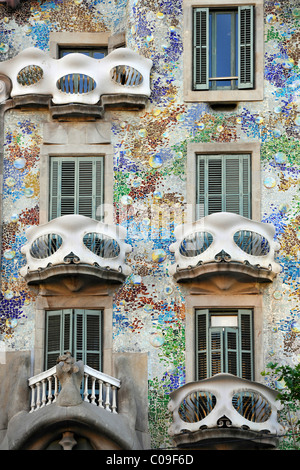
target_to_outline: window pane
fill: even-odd
[[[216,54],[217,76],[222,77],[231,76],[231,43],[232,39],[231,24],[231,14],[225,13],[218,13],[216,20]],[[227,82],[223,82],[223,86],[230,85],[230,81],[225,81]]]

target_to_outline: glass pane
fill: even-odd
[[[231,45],[232,41],[231,20],[231,14],[225,13],[218,13],[216,20],[217,33],[216,38],[216,54],[217,76],[222,77],[231,76]],[[223,86],[230,85],[230,81],[223,82]]]
[[[211,318],[211,326],[214,327],[237,327],[238,325],[238,319],[237,315],[212,315]]]

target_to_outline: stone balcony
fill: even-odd
[[[53,59],[45,52],[37,48],[28,48],[13,58],[0,63],[0,104],[11,98],[16,106],[22,106],[34,104],[48,106],[52,117],[86,115],[90,117],[101,118],[105,107],[110,106],[131,109],[140,109],[145,107],[151,92],[150,87],[150,72],[152,65],[152,61],[127,48],[119,48],[114,50],[104,58],[97,59],[78,53],[69,54],[59,59]]]
[[[277,392],[259,383],[242,379],[230,374],[218,374],[210,378],[196,382],[188,383],[182,387],[172,392],[170,396],[169,409],[173,416],[173,422],[170,427],[169,432],[178,448],[191,448],[191,446],[201,449],[245,449],[250,448],[263,449],[276,447],[284,430],[277,420],[278,412],[281,408],[281,404],[276,400]]]
[[[109,225],[81,215],[72,214],[59,217],[45,224],[28,228],[26,232],[27,242],[20,250],[26,259],[26,264],[20,269],[20,273],[25,279],[29,285],[42,284],[51,280],[65,283],[69,290],[75,292],[81,289],[84,284],[99,281],[111,283],[122,283],[132,271],[126,264],[126,255],[133,250],[131,246],[125,243],[126,231],[122,226]]]
[[[218,273],[236,275],[240,278],[257,282],[271,282],[280,271],[280,267],[275,261],[275,252],[279,250],[279,244],[274,241],[275,229],[272,224],[256,222],[233,213],[220,212],[209,215],[193,223],[177,226],[175,230],[176,242],[170,246],[170,250],[175,256],[175,262],[170,269],[170,274],[178,281],[186,281],[210,276]]]
[[[118,397],[122,387],[122,380],[103,373],[84,365],[82,361],[76,361],[68,351],[57,359],[56,366],[27,380],[31,393],[31,403],[28,403],[28,409],[20,411],[11,418],[8,425],[6,437],[2,444],[1,450],[123,450],[142,449],[141,444],[135,427],[134,388],[129,389],[124,377],[124,385],[123,396]],[[22,391],[25,395],[25,386]],[[129,408],[127,401],[131,404]]]

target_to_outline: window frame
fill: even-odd
[[[206,286],[194,286],[192,290],[186,295],[186,382],[192,382],[196,380],[195,372],[196,368],[195,354],[196,348],[195,320],[196,310],[218,310],[225,309],[229,310],[246,309],[252,310],[253,320],[253,380],[259,380],[260,374],[264,367],[263,360],[263,296],[257,290],[254,285],[249,285],[247,291],[243,293],[239,293],[239,288],[232,285],[228,292],[224,293],[215,286],[211,286],[210,290],[206,292],[202,289]]]
[[[59,309],[49,310],[45,312],[46,319],[45,324],[45,345],[44,356],[45,369],[47,370],[53,366],[48,365],[49,356],[48,345],[49,321],[50,317],[59,316],[59,335],[60,351],[53,352],[51,353],[57,357],[70,351],[75,360],[82,360],[84,364],[89,366],[101,372],[103,364],[103,313],[104,315],[103,309],[96,310],[94,309],[81,309],[75,308],[71,309]],[[99,350],[92,350],[87,348],[87,344],[88,340],[87,331],[88,316],[97,316],[99,323]],[[81,349],[81,352],[77,347],[78,338],[77,336],[79,323],[77,318],[82,314],[82,332],[81,339],[84,344]],[[99,364],[97,368],[88,363],[87,354],[99,354]],[[65,328],[65,318],[69,315],[70,325],[70,334],[68,338],[65,335],[64,326]],[[66,340],[68,343],[68,348],[66,345]],[[82,357],[77,357],[78,353]]]
[[[98,126],[94,123],[50,123],[44,126],[44,142],[41,148],[40,187],[40,225],[49,221],[50,173],[50,156],[66,157],[71,156],[75,158],[88,156],[102,157],[104,161],[103,165],[104,167],[103,178],[104,182],[103,209],[104,217],[103,222],[110,224],[114,223],[113,214],[113,163],[114,151],[113,147],[110,143],[110,126],[103,122]]]
[[[49,48],[50,56],[55,59],[59,59],[59,48],[86,48],[90,49],[95,48],[107,48],[108,55],[113,50],[119,47],[126,47],[126,34],[123,32],[112,34],[109,32],[50,32]]]
[[[187,146],[187,157],[186,168],[187,182],[186,180],[187,194],[186,198],[187,202],[186,223],[197,221],[197,155],[221,155],[250,154],[250,161],[251,177],[250,175],[251,186],[250,190],[251,196],[251,219],[257,221],[261,221],[261,182],[260,159],[260,142],[212,142],[210,143],[189,143]]]
[[[202,154],[196,153],[196,165],[197,169],[196,180],[196,210],[197,218],[203,217],[209,214],[210,201],[214,198],[218,198],[218,203],[222,206],[221,212],[231,212],[229,205],[236,205],[236,202],[232,203],[229,198],[238,198],[239,212],[233,212],[250,219],[252,214],[251,197],[251,155],[246,153],[238,154]],[[230,176],[228,173],[233,169],[227,171],[227,163],[231,160],[235,162],[234,166],[236,171],[236,163],[238,160],[238,171],[239,183],[238,194],[230,194],[227,187],[228,177],[230,181]],[[221,193],[210,191],[209,183],[210,175],[210,165],[214,162],[222,162],[219,168],[221,175],[220,185],[221,187]],[[204,178],[202,182],[203,188],[203,192],[200,193],[200,174],[202,173]],[[203,198],[203,215],[200,214],[201,210],[200,198]],[[247,214],[244,212],[245,202],[245,198],[247,198]],[[245,176],[244,165],[245,161],[247,164],[247,170]],[[201,160],[203,163],[202,168],[202,172],[200,166]]]
[[[92,200],[91,215],[90,217],[96,220],[101,220],[100,216],[97,213],[97,198],[101,199],[100,205],[103,206],[104,202],[104,193],[105,189],[104,180],[104,157],[95,155],[73,156],[56,156],[50,155],[49,160],[50,169],[49,170],[49,220],[61,216],[61,204],[63,196],[62,193],[62,166],[63,162],[74,162],[74,195],[66,197],[74,203],[74,212],[67,212],[70,213],[79,214],[80,198],[79,190],[80,186],[79,181],[81,175],[80,172],[80,165],[86,158],[86,161],[93,162],[92,166],[95,167],[97,162],[101,162],[100,180],[101,194],[97,194],[96,187],[99,182],[96,177],[97,173],[93,172],[91,185],[93,190],[91,196],[89,196]],[[53,186],[55,186],[53,175],[55,162],[57,162],[57,178],[56,183],[57,191],[57,195],[53,196]],[[53,217],[54,204],[53,203],[56,196],[56,208],[57,215]]]
[[[222,89],[214,90],[209,89],[199,90],[193,90],[193,16],[194,8],[206,8],[223,9],[244,6],[241,0],[226,0],[225,4],[219,0],[214,1],[210,0],[183,0],[184,27],[183,46],[184,53],[183,56],[184,65],[183,63],[184,78],[183,83],[184,101],[189,102],[227,103],[234,103],[242,101],[259,101],[263,100],[264,70],[264,52],[263,48],[264,40],[264,21],[263,0],[249,0],[246,5],[253,5],[254,9],[255,39],[254,37],[254,54],[253,58],[254,66],[254,74],[253,78],[254,84],[254,89],[242,89],[226,90]]]
[[[237,372],[236,376],[242,378],[253,380],[254,375],[253,370],[253,358],[254,354],[253,341],[253,310],[244,308],[232,309],[225,309],[219,308],[217,309],[195,309],[195,345],[199,345],[199,337],[205,338],[205,349],[199,350],[195,347],[195,378],[198,380],[213,377],[213,356],[214,352],[220,352],[220,357],[219,361],[221,370],[215,373],[233,373],[228,362],[228,355],[230,348],[228,345],[228,333],[235,334],[236,346],[231,352],[235,352],[235,364]],[[213,316],[226,316],[233,313],[237,318],[237,326],[212,326],[211,321]],[[242,322],[248,317],[250,324],[249,336],[250,338],[250,347],[247,351],[242,349],[243,337],[243,327]],[[200,354],[205,358],[206,366],[207,376],[202,378],[198,376],[199,362]],[[248,370],[248,376],[243,378],[243,361],[242,357],[243,353],[247,355],[249,359]],[[218,335],[220,340],[220,348],[213,350],[212,334]],[[199,332],[199,325],[198,318],[205,318],[205,332]]]

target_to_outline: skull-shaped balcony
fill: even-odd
[[[132,250],[131,246],[125,243],[126,231],[122,226],[109,225],[81,215],[66,215],[53,220],[43,225],[29,227],[26,232],[27,242],[20,251],[26,258],[26,265],[21,268],[20,273],[25,279],[29,285],[41,284],[51,281],[64,283],[72,291],[79,291],[84,285],[102,282],[115,283],[122,283],[131,272],[130,268],[126,264],[126,255]]]
[[[172,412],[173,420],[168,432],[172,437],[176,446],[182,448],[216,449],[270,449],[278,446],[279,438],[283,435],[284,429],[277,420],[278,412],[281,408],[280,402],[276,400],[277,392],[262,384],[239,378],[230,374],[217,374],[211,378],[189,383],[171,393],[168,411]]]
[[[233,213],[220,212],[212,214],[193,223],[178,226],[175,230],[176,242],[170,246],[170,251],[175,253],[175,263],[170,267],[170,272],[177,281],[187,281],[193,279],[206,278],[218,273],[236,276],[247,281],[253,280],[257,282],[271,282],[280,271],[280,267],[275,261],[275,252],[279,250],[279,244],[274,240],[275,230],[274,225],[253,221]]]
[[[144,108],[150,95],[150,72],[152,65],[152,61],[127,48],[117,48],[101,60],[78,53],[69,54],[59,59],[54,59],[50,57],[42,50],[35,48],[28,48],[9,60],[0,63],[0,104],[11,98],[15,107],[35,104],[39,106],[48,106],[53,118],[73,116],[85,116],[97,118],[101,118],[106,107],[119,107],[134,110]]]

